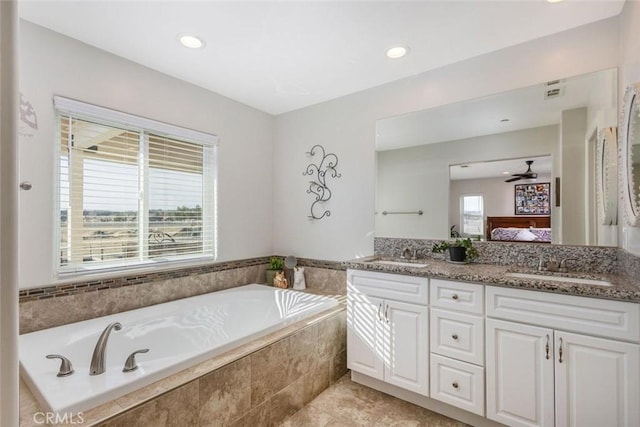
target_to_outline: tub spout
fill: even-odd
[[[105,363],[106,359],[105,355],[107,342],[110,334],[113,329],[117,331],[121,330],[122,326],[120,322],[113,322],[107,326],[100,336],[98,340],[94,349],[90,366],[90,375],[99,375],[105,372]]]

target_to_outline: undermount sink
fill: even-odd
[[[373,261],[373,263],[394,266],[401,266],[405,267],[422,268],[427,267],[428,264],[424,263],[404,262],[400,261],[384,260],[375,260],[377,261]]]
[[[602,286],[611,286],[611,283],[605,280],[590,279],[578,278],[540,274],[516,273],[506,273],[506,276],[511,277],[530,279],[539,280],[551,281],[555,281],[569,283],[584,284]]]

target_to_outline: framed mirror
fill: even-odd
[[[617,224],[617,200],[618,155],[617,132],[615,127],[610,127],[599,130],[598,135],[596,158],[596,194],[598,210],[598,217],[600,224],[605,226]]]
[[[609,69],[583,75],[567,77],[514,90],[381,119],[376,122],[375,237],[431,239],[444,239],[456,234],[492,241],[493,228],[540,228],[540,232],[551,234],[550,244],[617,246],[616,216],[616,155],[615,126],[618,122],[618,102],[617,69]],[[534,189],[546,183],[550,183],[549,194],[543,195],[533,192],[531,197],[519,197],[517,186]],[[597,208],[598,188],[602,191],[602,209]],[[549,209],[543,212],[534,207],[546,203]],[[602,170],[603,182],[596,174],[597,167]],[[530,243],[549,243],[537,238]],[[598,141],[603,147],[598,156]],[[495,225],[498,218],[502,225]]]
[[[619,159],[621,168],[620,179],[621,196],[624,204],[625,216],[628,224],[632,226],[640,226],[640,98],[640,82],[627,87],[624,98],[623,113],[621,116],[620,133],[620,140]]]

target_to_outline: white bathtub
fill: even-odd
[[[330,298],[289,290],[284,290],[262,285],[254,284],[125,312],[22,335],[19,340],[21,374],[45,411],[64,412],[84,411],[118,397],[292,323],[335,306],[337,302]],[[94,347],[103,329],[110,323],[115,321],[122,323],[122,331],[111,331],[106,352],[106,372],[100,375],[89,376],[89,367]],[[72,362],[75,373],[67,377],[56,377],[61,361],[44,358],[49,354],[61,354]],[[132,351],[149,347],[149,353],[135,355],[139,370],[127,373],[121,372],[127,357]]]

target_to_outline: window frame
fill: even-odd
[[[219,144],[219,136],[173,125],[115,110],[59,96],[54,96],[55,137],[54,198],[54,227],[53,276],[57,279],[97,273],[130,272],[160,267],[172,267],[184,265],[195,265],[215,261],[217,257],[217,175],[218,169],[217,148]],[[61,249],[61,233],[62,229],[60,213],[61,205],[61,166],[62,146],[60,137],[61,133],[61,115],[106,126],[111,126],[140,133],[140,140],[148,141],[149,134],[171,138],[203,146],[205,151],[211,151],[203,156],[203,183],[202,218],[203,247],[210,246],[210,252],[197,254],[173,255],[165,257],[141,258],[124,264],[120,262],[108,263],[101,263],[97,265],[79,264],[68,266],[61,264],[60,259]],[[145,218],[139,221],[138,228],[140,236],[149,226],[147,212],[139,212],[139,217]],[[139,155],[143,154],[145,149],[141,146],[138,150]],[[143,205],[147,205],[149,199],[145,197]],[[68,164],[69,174],[72,166]],[[144,169],[148,175],[148,166]]]
[[[459,211],[460,229],[460,233],[462,237],[474,237],[478,236],[483,237],[484,235],[485,221],[484,197],[484,193],[468,193],[464,194],[460,194],[459,201]],[[467,197],[480,197],[482,202],[482,216],[480,234],[471,234],[465,233],[464,226],[465,211],[464,210],[464,199]]]

